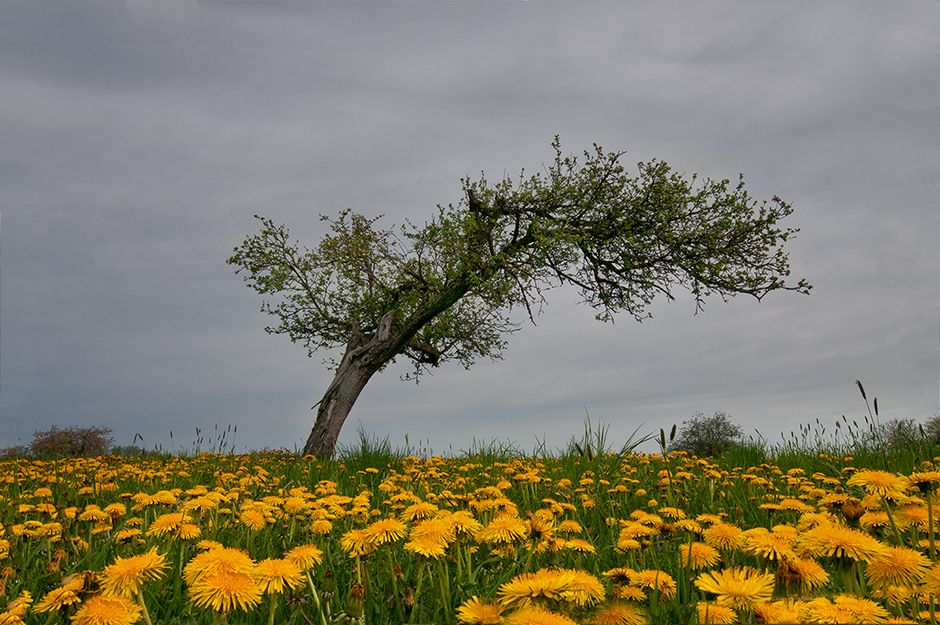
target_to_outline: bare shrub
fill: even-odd
[[[47,431],[35,431],[33,440],[29,448],[32,454],[37,456],[68,457],[96,457],[108,454],[113,443],[113,437],[109,436],[112,431],[109,427],[99,426],[81,427],[77,426],[61,429],[54,425]]]

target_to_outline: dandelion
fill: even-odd
[[[561,569],[557,572],[566,584],[562,594],[565,601],[571,602],[583,607],[593,605],[604,600],[605,596],[605,591],[603,586],[597,578],[585,571],[577,569]]]
[[[905,478],[897,474],[880,470],[872,470],[864,469],[857,472],[847,480],[847,485],[852,486],[862,486],[870,494],[881,496],[886,496],[898,494],[906,490],[909,484]]]
[[[500,597],[503,604],[512,607],[523,607],[531,604],[535,601],[564,601],[564,592],[567,588],[568,582],[555,571],[543,569],[535,573],[525,573],[515,576],[508,582],[501,585],[497,593]]]
[[[662,601],[670,599],[676,595],[677,591],[677,586],[673,577],[661,570],[649,569],[637,571],[631,576],[630,583],[631,586],[653,590],[658,590]]]
[[[394,518],[387,518],[375,522],[369,526],[365,530],[371,541],[378,546],[397,541],[404,537],[407,533],[407,526],[399,520]]]
[[[304,584],[305,578],[303,573],[297,564],[287,559],[266,559],[257,563],[254,574],[254,578],[260,590],[270,595],[270,604],[268,625],[273,625],[275,617],[277,604],[277,595],[282,594],[287,588],[296,589]]]
[[[146,533],[149,536],[167,536],[179,531],[180,527],[189,520],[183,513],[169,513],[160,516],[152,523]]]
[[[504,622],[502,615],[504,611],[504,607],[498,603],[487,603],[480,600],[478,596],[474,596],[469,600],[463,603],[457,610],[457,618],[458,622],[470,625],[498,625]]]
[[[928,471],[926,472],[916,472],[908,476],[908,482],[911,487],[916,488],[924,495],[935,490],[940,486],[940,472],[934,471]]]
[[[60,609],[63,607],[79,602],[80,600],[76,593],[72,590],[64,587],[59,587],[48,592],[43,597],[32,609],[36,612],[46,612]]]
[[[202,578],[219,571],[241,574],[251,576],[255,569],[255,562],[243,551],[237,549],[225,547],[217,547],[203,552],[193,557],[183,570],[183,576],[188,586],[192,586]]]
[[[747,533],[743,550],[747,554],[758,556],[772,562],[778,562],[786,560],[791,560],[796,558],[791,538],[776,532],[765,531]]]
[[[94,596],[79,607],[72,619],[73,625],[131,625],[139,621],[143,612],[140,606],[124,596],[103,594]]]
[[[741,528],[732,524],[721,522],[716,522],[707,529],[703,531],[702,538],[705,543],[720,550],[729,552],[743,547],[745,541]]]
[[[262,592],[251,574],[225,569],[220,569],[201,575],[189,588],[190,594],[196,606],[202,608],[210,608],[217,612],[226,613],[234,609],[248,610],[258,605],[261,601]]]
[[[143,583],[149,581],[155,581],[165,577],[167,567],[164,555],[157,553],[156,546],[146,553],[127,558],[118,557],[112,565],[106,566],[102,574],[101,587],[106,594],[124,597],[133,597],[137,595]]]
[[[700,574],[694,583],[700,590],[717,595],[718,602],[739,609],[751,609],[756,605],[770,599],[773,592],[775,580],[773,574],[764,574],[750,567],[736,567],[734,568]]]
[[[448,517],[453,525],[455,532],[458,536],[464,536],[475,539],[479,532],[484,526],[474,517],[470,511],[466,510],[460,510],[452,514]]]
[[[32,604],[32,594],[28,591],[22,591],[17,597],[9,602],[6,607],[5,613],[13,617],[17,617],[21,619],[25,617],[27,608]]]
[[[438,506],[427,502],[418,502],[406,508],[401,514],[401,518],[407,521],[413,522],[418,520],[427,519],[433,517],[439,510]]]
[[[242,511],[239,516],[241,523],[251,530],[256,531],[264,529],[267,525],[267,520],[264,513],[256,508],[249,508]]]
[[[566,540],[563,544],[564,548],[568,550],[580,553],[596,553],[596,548],[589,542],[585,540],[576,538],[574,539]]]
[[[830,578],[825,569],[815,560],[811,558],[805,558],[781,562],[775,577],[788,588],[791,583],[796,582],[804,589],[811,590],[823,586],[829,582]]]
[[[873,586],[877,589],[886,592],[889,586],[911,586],[919,582],[930,566],[930,561],[920,552],[904,547],[888,547],[888,553],[872,560],[866,566],[865,575]]]
[[[422,556],[426,558],[440,558],[446,554],[446,544],[438,538],[434,536],[417,536],[404,544],[404,549]]]
[[[738,618],[736,613],[731,607],[719,603],[699,602],[697,608],[699,623],[703,625],[728,625],[735,622]]]
[[[615,601],[602,606],[592,614],[590,618],[586,621],[588,625],[646,625],[649,621],[641,608],[627,602]]]
[[[679,547],[679,552],[683,566],[696,570],[709,567],[715,565],[718,561],[720,556],[717,550],[713,547],[705,543],[697,542],[690,542]]]
[[[343,550],[351,557],[363,556],[373,552],[377,548],[371,537],[364,529],[354,529],[345,533],[341,538],[340,543]]]
[[[538,607],[531,606],[520,610],[507,617],[506,621],[507,625],[577,625],[575,621],[562,614]]]
[[[300,545],[287,552],[285,558],[298,566],[302,571],[306,571],[310,569],[314,566],[322,563],[322,550],[313,545]]]
[[[860,562],[869,562],[888,553],[887,546],[868,534],[855,529],[839,525],[820,525],[802,534],[801,545],[813,555],[832,557]]]
[[[774,601],[755,606],[754,611],[760,622],[770,625],[787,625],[800,622],[800,613],[803,603],[799,601],[794,602],[788,601]]]
[[[269,593],[283,593],[287,588],[295,589],[301,586],[305,581],[300,568],[297,564],[285,558],[286,559],[269,559],[261,560],[255,567],[254,576],[262,592]]]
[[[456,527],[449,517],[436,517],[419,522],[419,523],[413,527],[409,536],[411,540],[420,539],[427,539],[430,541],[437,542],[445,546],[454,540],[456,533]]]
[[[494,544],[508,544],[525,537],[526,531],[525,521],[516,516],[502,515],[496,517],[485,527],[480,531],[477,537],[478,541]]]

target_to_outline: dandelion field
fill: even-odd
[[[680,453],[591,452],[526,455],[493,447],[455,457],[403,455],[365,445],[330,462],[281,452],[163,456],[0,460],[0,623],[76,623],[80,625],[260,623],[329,625],[335,623],[537,624],[742,623],[934,623],[940,580],[934,520],[940,476],[930,457],[907,467],[886,457],[792,452],[747,463],[740,456],[700,459]]]

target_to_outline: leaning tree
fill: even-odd
[[[596,145],[581,158],[563,155],[556,137],[554,163],[541,174],[497,182],[463,180],[463,200],[457,205],[440,206],[431,221],[420,227],[408,222],[397,228],[378,228],[379,217],[366,217],[347,209],[328,221],[331,230],[314,249],[303,248],[290,240],[287,228],[261,216],[261,232],[246,238],[227,262],[239,268],[249,286],[265,297],[261,310],[278,318],[280,323],[265,330],[304,344],[311,356],[317,350],[343,348],[342,358],[328,361],[336,373],[317,406],[317,418],[302,453],[331,457],[341,428],[354,403],[371,377],[398,358],[408,358],[415,367],[405,378],[417,378],[430,367],[454,359],[468,369],[479,358],[499,359],[508,335],[520,327],[510,317],[511,310],[522,307],[531,319],[540,311],[547,290],[567,283],[576,286],[599,320],[610,321],[615,313],[625,312],[640,320],[650,316],[645,307],[659,294],[671,300],[676,285],[691,290],[698,310],[709,293],[726,298],[742,292],[760,299],[769,292],[782,289],[808,293],[811,287],[804,279],[788,286],[789,262],[782,245],[799,230],[778,228],[777,222],[792,212],[791,206],[778,198],[759,203],[748,196],[743,184],[683,177],[661,161],[639,163],[637,175],[630,175],[619,162],[624,152],[606,152]]]

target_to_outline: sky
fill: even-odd
[[[331,374],[317,354],[263,330],[272,321],[260,312],[261,299],[225,261],[242,239],[258,230],[255,213],[287,225],[297,241],[312,248],[325,231],[319,216],[351,208],[388,225],[429,220],[437,205],[459,202],[462,177],[497,179],[540,170],[555,157],[550,143],[557,134],[566,153],[580,154],[594,143],[624,154],[625,167],[659,158],[687,175],[736,180],[741,173],[753,198],[781,197],[794,207],[782,226],[801,229],[788,243],[793,281],[805,277],[814,287],[810,295],[776,291],[763,298],[710,299],[699,315],[688,292],[650,306],[654,318],[637,324],[628,314],[601,324],[572,288],[552,291],[544,313],[511,337],[502,362],[443,366],[417,384],[399,380],[410,368],[402,362],[373,378],[354,407],[338,442],[355,446],[360,434],[432,453],[459,453],[483,444],[511,444],[524,451],[562,448],[590,422],[612,448],[703,413],[725,412],[746,431],[776,443],[807,425],[831,433],[841,416],[860,421],[869,413],[854,381],[861,380],[884,420],[937,416],[940,368],[940,4],[933,2],[659,2],[512,0],[417,0],[84,2],[11,0],[0,3],[0,446],[28,445],[37,429],[102,426],[112,429],[115,444],[178,450],[213,447],[222,431],[235,451],[303,447]]]

